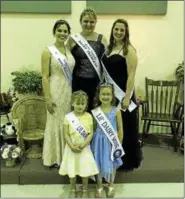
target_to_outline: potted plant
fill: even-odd
[[[42,94],[42,77],[40,73],[40,72],[29,70],[25,70],[23,71],[15,71],[10,74],[14,76],[14,78],[12,80],[13,86],[16,92],[18,92],[20,94],[32,94],[34,93],[40,95]]]
[[[5,165],[8,167],[15,166],[16,164],[16,160],[21,157],[21,151],[20,147],[15,145],[10,145],[6,144],[2,146],[1,149],[1,155],[4,160],[5,158]]]
[[[180,96],[179,94],[180,99],[179,99],[182,104],[184,101],[184,61],[180,62],[182,63],[179,63],[177,68],[176,69],[175,74],[178,81],[180,81],[181,86],[180,87]]]

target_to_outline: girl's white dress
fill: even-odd
[[[90,145],[88,145],[79,153],[74,153],[68,145],[69,144],[66,144],[63,157],[63,160],[60,167],[59,172],[60,175],[67,175],[71,178],[73,178],[77,175],[78,175],[82,177],[87,177],[95,175],[99,173],[98,170],[96,163],[90,148]],[[73,131],[72,127],[69,124],[67,119],[65,117],[64,121],[64,125],[69,125],[69,134],[71,139],[74,144],[81,144],[85,141],[84,140],[78,132]],[[80,122],[89,133],[90,131],[90,126],[93,125],[93,121],[92,116],[88,113],[87,112],[82,115],[82,116],[76,118],[78,118]]]

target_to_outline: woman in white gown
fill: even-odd
[[[71,107],[70,106],[70,102],[72,91],[69,79],[67,79],[63,70],[62,66],[56,58],[55,54],[57,51],[59,55],[63,57],[63,61],[66,61],[71,74],[75,64],[75,61],[72,55],[64,43],[67,39],[70,33],[70,27],[68,23],[64,20],[58,20],[55,24],[53,28],[53,34],[56,40],[54,44],[44,50],[42,54],[42,77],[44,94],[46,102],[47,108],[47,119],[44,137],[43,152],[43,164],[49,167],[54,166],[58,167],[61,163],[65,144],[63,132],[63,123],[64,117],[66,113],[70,112]]]

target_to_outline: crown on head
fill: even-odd
[[[87,96],[87,93],[82,90],[79,90],[72,93],[75,95],[82,94],[86,96]]]
[[[113,88],[114,87],[113,84],[112,84],[108,82],[104,82],[99,84],[99,88],[105,87],[109,87]]]

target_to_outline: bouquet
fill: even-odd
[[[6,144],[2,146],[1,149],[1,155],[3,159],[10,160],[19,158],[21,155],[21,151],[20,147],[19,147],[15,145],[10,145]]]

